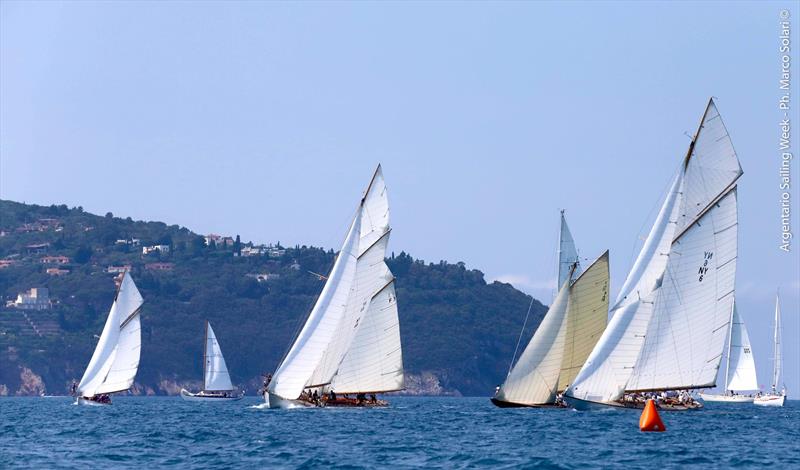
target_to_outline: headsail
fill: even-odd
[[[88,366],[76,390],[82,396],[87,397],[126,390],[130,388],[137,372],[140,358],[141,337],[140,330],[140,310],[143,300],[130,275],[126,272],[123,277],[99,340]]]
[[[378,392],[400,389],[403,385],[402,353],[400,347],[399,326],[392,274],[384,262],[390,233],[387,188],[379,165],[360,204],[348,237],[323,291],[298,339],[276,373],[270,386],[270,392],[286,399],[296,399],[304,388],[327,385],[338,391]],[[334,288],[341,292],[335,304],[322,302],[327,290]],[[348,254],[348,276],[337,275],[336,271],[344,253]],[[305,353],[297,347],[305,337],[314,338],[313,345]],[[312,317],[325,319],[324,327],[312,321]],[[302,368],[289,366],[290,361],[305,364]],[[288,382],[287,377],[291,377],[292,387],[281,387]]]
[[[741,318],[734,303],[731,325],[728,354],[728,363],[726,375],[726,390],[741,391],[758,390],[758,385],[754,360],[748,333],[743,320]]]
[[[220,347],[210,323],[206,320],[206,334],[204,356],[204,391],[227,391],[235,389],[231,382],[229,372]]]
[[[564,340],[567,328],[567,308],[570,286],[568,278],[561,286],[559,292],[533,336],[501,387],[497,395],[498,399],[509,402],[529,405],[551,403],[555,400],[564,351]]]

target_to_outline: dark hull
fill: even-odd
[[[564,408],[566,407],[558,404],[537,404],[533,405],[529,404],[522,404],[504,401],[496,398],[491,398],[491,402],[496,406],[500,408]]]

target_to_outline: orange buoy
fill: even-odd
[[[645,432],[660,432],[667,431],[658,413],[653,399],[648,399],[641,415],[639,423],[640,431]]]

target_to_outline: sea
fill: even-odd
[[[75,406],[69,397],[26,397],[0,398],[0,468],[94,468],[98,469],[163,468],[394,468],[532,468],[553,469],[622,468],[629,469],[752,468],[800,469],[800,401],[787,401],[785,408],[763,408],[748,404],[707,404],[704,410],[661,413],[667,432],[646,434],[638,430],[638,410],[577,411],[564,409],[497,409],[485,398],[391,397],[391,407],[379,409],[343,408],[277,410],[264,408],[258,398],[250,397],[237,402],[209,404],[186,402],[177,397],[119,397],[108,407]]]

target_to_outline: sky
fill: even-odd
[[[555,288],[559,211],[563,208],[585,263],[611,249],[612,293],[621,287],[711,96],[715,98],[745,172],[739,183],[739,248],[736,302],[750,332],[761,384],[770,386],[774,293],[781,288],[786,384],[792,396],[800,395],[800,239],[794,240],[790,254],[780,250],[779,177],[779,13],[788,8],[792,17],[793,77],[797,77],[799,9],[791,2],[718,3],[370,2],[20,2],[0,1],[0,198],[30,203],[81,206],[87,211],[183,225],[199,233],[240,234],[243,240],[312,245],[338,249],[359,199],[376,165],[381,162],[389,189],[393,229],[390,250],[408,252],[427,261],[462,261],[486,274],[487,280],[504,280],[548,303]],[[793,162],[793,232],[800,238],[800,161]],[[797,98],[790,117],[800,124]],[[793,78],[792,95],[798,96],[797,78]]]

